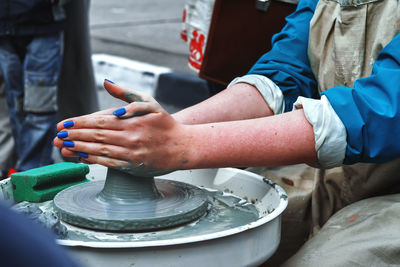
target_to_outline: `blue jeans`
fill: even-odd
[[[52,154],[52,141],[56,133],[57,93],[57,85],[62,61],[63,43],[63,37],[62,32],[54,35],[26,37],[27,36],[5,37],[0,37],[0,68],[4,77],[6,95],[12,129],[16,147],[18,158],[16,169],[22,171],[46,165],[53,163]]]

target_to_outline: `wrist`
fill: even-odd
[[[171,145],[169,146],[172,150],[170,154],[170,166],[174,169],[192,169],[196,168],[198,160],[198,152],[195,148],[196,146],[195,142],[196,138],[196,127],[192,125],[178,124],[175,130]]]

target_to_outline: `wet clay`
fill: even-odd
[[[185,238],[189,239],[229,230],[237,227],[244,226],[259,219],[259,213],[255,206],[247,201],[231,194],[215,190],[203,188],[203,190],[207,196],[209,205],[206,213],[196,220],[189,223],[165,229],[151,231],[131,233],[99,232],[81,228],[66,224],[68,231],[67,236],[61,240],[69,240],[89,242],[141,242],[152,241],[167,242],[176,239]]]
[[[181,182],[157,179],[153,177],[145,177],[135,176],[120,169],[114,168],[109,168],[105,182],[101,181],[87,183],[68,188],[56,195],[54,199],[54,206],[61,219],[70,224],[92,229],[118,231],[140,231],[170,227],[192,221],[198,218],[206,212],[208,205],[207,195],[198,187]]]

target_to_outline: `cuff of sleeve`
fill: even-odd
[[[265,76],[253,74],[249,74],[244,76],[235,78],[228,86],[229,87],[237,83],[246,83],[255,86],[264,98],[266,102],[274,113],[275,115],[283,113],[285,108],[283,95],[281,90],[275,83]]]
[[[308,120],[313,127],[315,138],[315,148],[317,152],[318,160],[318,167],[324,168],[326,169],[342,165],[344,160],[347,143],[347,137],[346,128],[332,107],[329,101],[325,95],[322,95],[321,100],[312,99],[303,97],[299,97],[294,104],[294,109],[303,109],[307,120]]]

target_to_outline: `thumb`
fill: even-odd
[[[104,87],[108,92],[108,93],[114,97],[122,100],[128,103],[137,102],[147,102],[151,101],[152,97],[145,94],[139,92],[135,90],[122,87],[107,79],[105,79],[104,82]]]
[[[163,108],[156,102],[135,102],[123,107],[122,107],[118,109],[113,112],[113,115],[117,116],[120,119],[125,119],[140,116],[142,116],[146,115],[150,113],[154,113],[163,112]]]

